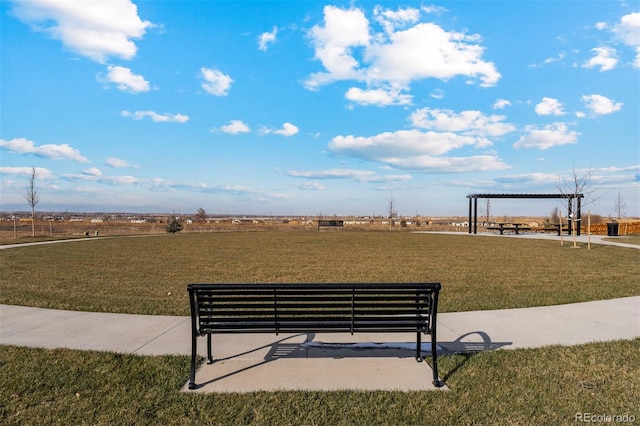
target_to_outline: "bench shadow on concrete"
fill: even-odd
[[[214,365],[221,362],[241,359],[266,350],[269,350],[261,359],[257,357],[251,365],[242,367],[235,370],[206,381],[198,383],[196,389],[200,389],[209,385],[280,359],[310,359],[331,358],[335,359],[352,358],[415,358],[415,349],[387,347],[382,344],[377,348],[375,343],[364,347],[354,347],[348,343],[331,343],[308,346],[314,339],[316,335],[308,332],[305,343],[292,343],[287,341],[297,337],[305,336],[305,334],[290,335],[274,342],[221,358],[214,358],[214,362],[210,364],[206,361],[199,368],[205,365]],[[445,381],[450,378],[476,354],[485,351],[498,349],[512,344],[512,342],[493,342],[487,333],[480,331],[475,331],[464,334],[454,341],[438,342],[439,356],[456,354],[464,355],[464,359],[441,378]],[[425,342],[423,342],[422,351],[426,365],[430,368],[430,351],[425,349]],[[479,340],[471,338],[475,335],[479,336]],[[406,345],[416,345],[412,341]]]

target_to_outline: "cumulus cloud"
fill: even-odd
[[[129,68],[118,66],[107,66],[107,73],[98,75],[97,80],[108,85],[114,84],[119,90],[134,93],[148,92],[150,88],[149,82],[145,80],[143,76],[134,74]]]
[[[87,158],[80,154],[79,150],[76,149],[67,144],[48,144],[36,146],[34,142],[23,138],[13,138],[15,139],[8,140],[0,139],[0,148],[10,152],[24,155],[29,154],[44,158],[57,159],[55,160],[66,159],[81,162],[88,162]]]
[[[635,49],[636,55],[635,60],[633,63],[634,68],[640,68],[640,11],[623,16],[613,29],[613,31],[620,40],[626,45]]]
[[[30,177],[33,172],[33,167],[0,167],[0,174],[4,174],[9,175]],[[35,167],[36,178],[39,179],[46,179],[44,180],[52,179],[54,176],[52,172],[48,169],[39,167]]]
[[[201,87],[208,93],[217,96],[224,96],[228,95],[231,85],[234,80],[229,76],[216,69],[211,69],[204,67],[200,69],[202,82]]]
[[[481,148],[487,145],[486,139],[449,132],[422,131],[414,129],[382,133],[371,137],[341,136],[334,137],[329,144],[329,148],[333,153],[373,161],[381,162],[394,167],[402,168],[449,172],[480,170],[497,170],[507,168],[506,164],[491,155],[480,155],[465,157],[444,157],[450,151],[466,147]]]
[[[590,68],[599,67],[601,72],[608,71],[612,69],[616,66],[618,62],[617,53],[615,49],[610,47],[597,47],[590,50],[595,54],[590,60],[583,64],[583,67]]]
[[[189,117],[185,115],[181,114],[159,113],[152,111],[140,111],[130,112],[124,109],[121,113],[122,116],[131,118],[135,120],[141,120],[145,117],[149,117],[153,122],[169,122],[184,123],[188,121]]]
[[[275,43],[277,35],[278,29],[275,25],[272,31],[263,33],[258,37],[258,48],[263,51],[267,51],[270,44]]]
[[[250,132],[250,128],[245,123],[240,120],[231,120],[228,125],[221,126],[221,130],[226,133],[233,134],[246,133]]]
[[[98,177],[102,176],[102,172],[97,168],[95,167],[91,167],[91,168],[84,170],[83,173],[85,175],[94,177]]]
[[[484,49],[479,43],[481,38],[477,35],[469,35],[463,32],[447,31],[435,24],[419,22],[420,10],[410,8],[393,11],[379,7],[374,8],[374,26],[367,18],[362,10],[354,7],[347,9],[331,6],[324,6],[324,24],[314,26],[309,33],[315,52],[315,58],[323,64],[324,71],[312,74],[304,81],[307,89],[317,89],[324,85],[343,80],[352,80],[365,83],[368,89],[350,90],[350,100],[367,105],[405,104],[410,98],[398,98],[400,92],[408,90],[411,82],[428,78],[447,80],[458,76],[462,76],[483,86],[494,86],[501,77],[494,64],[483,60]],[[396,94],[392,104],[388,100],[378,101],[384,94]],[[376,31],[380,26],[382,31]]]
[[[515,126],[504,122],[506,117],[502,115],[492,115],[488,116],[479,111],[474,110],[464,111],[457,113],[453,111],[445,109],[422,108],[417,110],[410,115],[410,120],[413,126],[426,129],[445,132],[454,132],[469,135],[498,137],[515,130]]]
[[[543,97],[542,101],[535,106],[535,112],[539,115],[553,115],[555,116],[564,115],[565,113],[562,108],[562,104],[556,99],[547,97]]]
[[[507,100],[503,99],[497,99],[493,105],[492,108],[495,109],[503,109],[507,106],[511,106],[511,102]]]
[[[101,63],[105,62],[109,57],[117,57],[123,59],[132,59],[137,54],[137,47],[132,40],[141,38],[153,24],[140,18],[138,14],[137,6],[129,0],[94,1],[72,2],[65,0],[30,0],[15,3],[13,11],[16,16],[35,30],[45,32],[55,39],[60,40],[65,47],[71,51]]]
[[[604,115],[612,113],[617,111],[621,109],[624,103],[614,101],[604,96],[596,94],[582,96],[581,100],[585,103],[587,107],[593,114],[600,115]]]
[[[265,127],[261,128],[261,133],[265,134],[269,134],[271,133],[286,136],[288,137],[296,134],[300,131],[298,127],[288,122],[285,122],[282,127],[283,128],[277,129],[272,129]]]
[[[373,11],[375,20],[381,24],[385,32],[389,34],[393,33],[398,28],[406,28],[408,25],[416,23],[420,18],[420,9],[410,8],[399,9],[395,11],[394,10],[386,9],[381,6],[376,6]]]
[[[531,125],[525,126],[525,130],[526,134],[521,137],[513,146],[515,148],[534,148],[542,150],[557,146],[576,143],[579,133],[575,131],[570,130],[566,124],[561,122],[557,122],[541,127]]]
[[[379,106],[402,105],[411,105],[413,97],[411,95],[403,94],[398,89],[392,90],[379,89],[365,90],[356,87],[352,87],[346,92],[345,97],[349,100],[362,105],[375,105]]]

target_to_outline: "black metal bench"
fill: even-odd
[[[192,353],[189,389],[198,388],[195,382],[197,349],[197,337],[207,336],[207,359],[209,364],[213,363],[211,344],[211,334],[230,333],[277,333],[396,332],[416,332],[416,360],[421,362],[421,334],[429,334],[431,338],[431,348],[433,383],[437,388],[445,385],[438,377],[436,334],[436,319],[439,291],[442,286],[438,283],[366,283],[308,284],[190,284],[187,288],[189,293],[192,328]]]
[[[318,231],[322,227],[336,228],[337,227],[343,228],[344,226],[344,221],[342,220],[318,220],[317,223]]]

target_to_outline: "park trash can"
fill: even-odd
[[[607,235],[610,236],[618,236],[618,223],[608,223],[607,226]]]

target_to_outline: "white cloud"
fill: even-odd
[[[389,105],[388,101],[377,101],[385,91],[389,94],[397,94],[408,89],[412,81],[430,78],[446,80],[459,76],[467,77],[471,81],[478,81],[481,86],[494,86],[501,77],[493,63],[482,60],[484,48],[478,44],[480,37],[462,32],[448,31],[433,23],[418,23],[420,10],[416,9],[401,9],[393,11],[375,7],[374,20],[384,28],[377,32],[366,17],[363,11],[357,8],[344,9],[328,5],[324,9],[324,23],[313,27],[309,34],[315,49],[315,58],[321,61],[325,71],[310,75],[305,82],[307,89],[317,89],[321,86],[343,80],[352,80],[366,83],[368,89],[351,89],[348,95],[352,101],[361,101],[366,105]],[[395,104],[404,104],[411,98],[394,96]]]
[[[626,45],[635,49],[636,55],[635,60],[633,64],[634,68],[640,68],[640,11],[623,16],[613,29],[613,31],[620,40]]]
[[[465,157],[442,157],[448,152],[468,146],[477,148],[481,148],[487,145],[486,139],[446,132],[424,132],[417,130],[402,130],[395,132],[386,132],[371,137],[339,136],[333,138],[329,144],[329,148],[333,153],[350,156],[362,159],[381,162],[398,168],[421,169],[450,172],[480,170],[496,170],[506,168],[505,164],[491,155],[484,155]]]
[[[245,133],[250,132],[250,128],[246,124],[240,120],[231,120],[228,125],[221,126],[221,130],[226,133],[233,134]]]
[[[508,123],[504,123],[505,116],[501,115],[494,115],[486,116],[482,112],[473,110],[456,113],[450,110],[442,109],[423,108],[417,110],[410,115],[410,120],[413,126],[426,129],[447,132],[455,132],[467,135],[498,137],[515,130],[514,126]]]
[[[385,9],[381,6],[376,6],[373,11],[375,20],[381,24],[385,32],[389,34],[393,33],[398,27],[406,28],[410,24],[418,22],[420,15],[420,9],[411,8],[399,9],[395,11],[389,9]]]
[[[48,144],[36,146],[34,142],[23,138],[13,138],[15,139],[8,140],[0,139],[0,148],[1,148],[7,151],[19,154],[29,154],[41,157],[59,160],[60,159],[66,159],[81,162],[86,162],[89,160],[80,154],[79,150],[76,149],[67,144],[63,144],[59,145],[55,144]]]
[[[134,93],[147,92],[151,89],[149,83],[140,75],[133,74],[129,68],[118,66],[107,66],[107,75],[99,74],[98,77],[98,81],[107,84],[114,84],[119,90]]]
[[[97,168],[96,167],[92,167],[83,171],[83,174],[93,177],[98,177],[102,176],[102,172]]]
[[[612,113],[621,109],[624,103],[614,101],[604,96],[596,94],[582,96],[581,100],[586,104],[587,108],[591,110],[593,114],[604,115]]]
[[[34,30],[46,32],[55,39],[59,39],[67,49],[98,62],[105,62],[107,58],[112,56],[124,59],[132,59],[137,54],[137,48],[132,39],[137,39],[143,36],[148,28],[154,26],[148,21],[143,21],[138,15],[137,6],[129,0],[91,1],[76,2],[65,0],[28,0],[14,3],[14,12],[17,17],[30,25]]]
[[[508,165],[492,155],[479,155],[463,157],[437,157],[425,155],[412,157],[400,158],[394,160],[393,165],[396,167],[408,169],[415,169],[435,172],[454,173],[458,173],[482,171],[492,171],[508,169]]]
[[[546,58],[541,64],[533,64],[529,65],[529,67],[536,68],[559,61],[561,61],[567,57],[567,56],[566,52],[560,52],[557,56],[553,57]]]
[[[113,157],[107,157],[109,158],[105,159],[105,164],[113,168],[121,168],[136,167],[136,168],[139,166],[134,166],[129,163],[128,161],[121,159]]]
[[[298,171],[294,170],[287,172],[287,175],[293,177],[309,179],[345,179],[354,180],[360,182],[375,183],[404,181],[412,179],[412,176],[408,175],[379,175],[372,171],[368,170],[346,169],[328,169],[330,170],[308,171]]]
[[[234,80],[229,76],[216,69],[210,69],[205,67],[201,67],[201,77],[203,81],[201,86],[207,93],[218,96],[224,96],[228,95],[231,85]]]
[[[264,127],[260,130],[264,134],[269,134],[271,133],[286,136],[288,137],[296,134],[300,131],[298,127],[290,123],[286,122],[281,129],[272,129]]]
[[[435,14],[439,15],[445,12],[449,12],[447,11],[449,10],[442,6],[428,5],[430,6],[422,6],[421,9],[424,12],[430,14]]]
[[[445,94],[443,90],[441,89],[435,89],[430,95],[432,98],[437,99],[443,99],[445,96]]]
[[[408,105],[412,103],[413,96],[401,94],[399,90],[387,90],[383,89],[363,90],[356,87],[352,87],[346,92],[345,97],[349,100],[357,103],[361,105],[375,105],[379,106],[400,105]]]
[[[313,181],[315,182],[308,182],[296,183],[295,185],[298,189],[305,190],[324,190],[327,188],[326,187],[318,182]]]
[[[13,175],[29,177],[33,174],[33,167],[0,167],[0,174]],[[49,169],[39,167],[35,167],[36,179],[43,179],[48,180],[54,177],[53,173]]]
[[[121,116],[131,118],[135,120],[141,120],[145,117],[149,117],[154,122],[169,122],[184,123],[188,121],[189,117],[185,115],[181,114],[174,114],[166,113],[162,114],[151,111],[140,111],[130,112],[125,110],[121,112]]]
[[[552,124],[541,127],[530,125],[525,127],[526,134],[521,137],[513,146],[515,148],[535,148],[543,150],[556,146],[576,143],[579,133],[574,131],[569,130],[566,124],[561,122],[557,122]]]
[[[286,122],[285,124],[284,122],[282,129],[276,130],[273,132],[276,134],[287,136],[292,136],[298,133],[300,129],[296,126],[290,123]]]
[[[591,49],[595,56],[590,59],[590,60],[583,64],[583,67],[588,68],[600,67],[600,72],[608,71],[612,69],[617,65],[618,61],[616,54],[616,49],[609,47],[599,47]]]
[[[272,32],[266,32],[261,34],[258,38],[258,48],[263,51],[267,51],[269,44],[273,44],[276,40],[278,29],[276,26],[274,26]]]
[[[562,104],[556,99],[547,97],[543,97],[541,102],[535,106],[535,112],[539,115],[553,115],[555,116],[564,115],[565,113],[562,108]]]
[[[369,22],[360,9],[352,9],[346,10],[332,6],[324,6],[324,26],[314,26],[309,33],[315,48],[315,58],[320,60],[328,72],[314,74],[306,82],[307,88],[316,88],[321,85],[344,79],[359,79],[359,73],[356,69],[360,63],[352,56],[352,49],[359,46],[365,46],[369,44]]]
[[[507,100],[503,99],[497,99],[495,103],[493,104],[492,108],[495,109],[503,109],[507,106],[511,106],[511,102]]]

